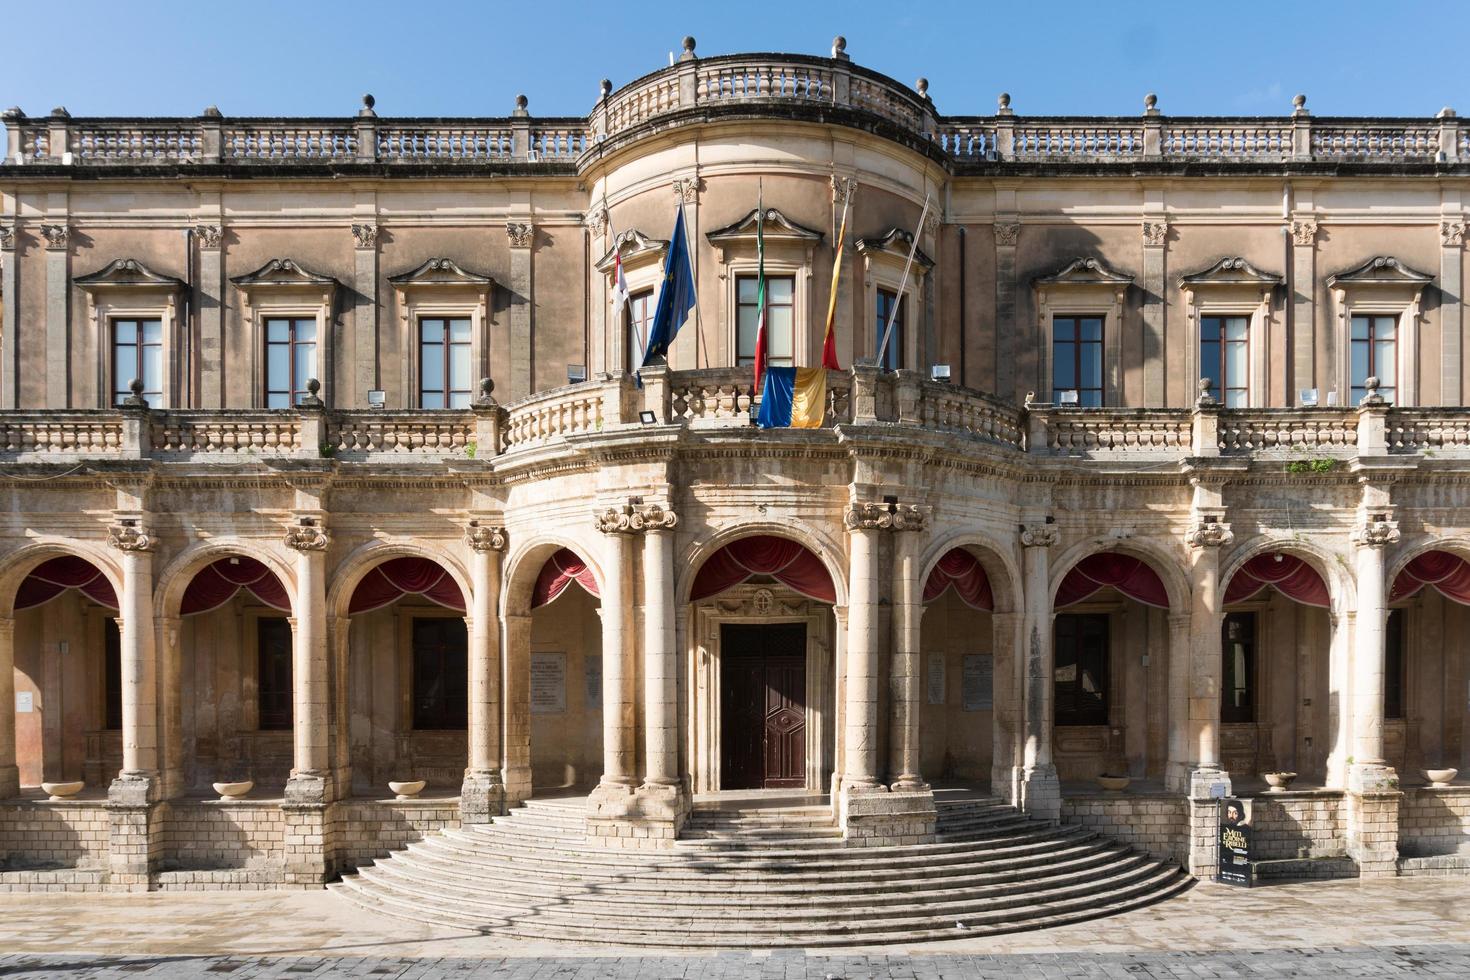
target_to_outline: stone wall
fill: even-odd
[[[1259,860],[1268,860],[1307,857],[1336,857],[1346,853],[1345,829],[1342,814],[1343,794],[1335,792],[1316,792],[1258,796],[1253,798],[1251,821],[1255,829],[1253,848]]]
[[[0,804],[0,870],[9,871],[40,869],[106,869],[109,861],[109,816],[101,801],[58,803],[25,801]]]
[[[1076,796],[1062,799],[1062,823],[1083,826],[1127,844],[1156,858],[1187,863],[1187,841],[1189,821],[1188,800],[1179,797],[1165,796],[1114,796]]]
[[[1399,830],[1399,852],[1404,858],[1470,852],[1470,786],[1457,786],[1449,788],[1422,787],[1405,790],[1400,805]]]
[[[354,868],[367,861],[384,857],[433,832],[459,826],[458,799],[410,801],[380,801],[352,800],[336,805],[330,826],[335,855],[335,864],[338,869]]]
[[[166,806],[163,822],[164,848],[161,869],[166,871],[273,870],[279,875],[284,837],[284,819],[279,803],[253,802],[191,801],[170,803]]]

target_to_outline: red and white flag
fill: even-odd
[[[620,314],[630,299],[630,295],[621,260],[620,249],[615,246],[614,257],[613,284],[613,292],[614,314]]]

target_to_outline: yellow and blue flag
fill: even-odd
[[[769,366],[765,371],[757,422],[761,428],[791,427],[796,428],[820,428],[825,415],[827,383],[827,371],[826,367],[804,368]]]

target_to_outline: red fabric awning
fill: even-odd
[[[717,595],[757,575],[767,575],[807,597],[829,603],[835,602],[835,588],[825,567],[819,558],[799,543],[773,535],[757,535],[733,541],[708,558],[695,578],[690,601],[697,601]]]
[[[543,566],[534,585],[531,605],[533,609],[550,603],[564,592],[569,585],[575,582],[594,598],[600,595],[596,580],[586,562],[570,549],[562,548],[550,556]]]
[[[1266,553],[1250,559],[1234,574],[1225,592],[1224,604],[1228,605],[1250,599],[1268,587],[1272,587],[1287,597],[1302,604],[1324,608],[1330,608],[1330,598],[1327,585],[1315,568],[1303,559],[1283,553]]]
[[[181,602],[180,615],[185,616],[197,614],[216,609],[227,602],[243,588],[262,602],[276,609],[290,613],[291,607],[290,598],[285,588],[271,570],[257,559],[241,556],[232,556],[215,561],[196,574],[185,591]]]
[[[1452,601],[1465,605],[1470,605],[1470,564],[1457,555],[1443,551],[1430,551],[1411,560],[1394,580],[1389,597],[1390,601],[1405,599],[1415,594],[1428,584]]]
[[[1055,606],[1060,608],[1082,601],[1104,587],[1111,587],[1129,598],[1144,604],[1167,609],[1169,605],[1167,590],[1156,572],[1145,562],[1132,556],[1115,553],[1096,553],[1083,559],[1067,573],[1058,589]]]
[[[42,605],[69,589],[76,589],[102,606],[117,610],[119,605],[115,591],[110,581],[98,569],[85,559],[68,555],[47,560],[36,567],[22,582],[17,592],[14,607],[17,611]]]
[[[983,567],[971,552],[963,548],[955,548],[943,555],[930,573],[923,590],[923,602],[928,603],[937,599],[951,587],[965,604],[979,610],[992,611],[994,607],[992,591]]]
[[[430,559],[418,557],[400,557],[384,561],[367,573],[354,591],[349,604],[348,614],[353,615],[381,608],[408,594],[420,595],[441,606],[461,612],[466,610],[465,600],[456,582],[443,567]]]

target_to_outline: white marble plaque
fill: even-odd
[[[928,655],[926,680],[927,703],[931,705],[941,705],[945,703],[946,691],[946,665],[943,653],[932,653]]]
[[[963,661],[962,692],[963,710],[968,711],[992,710],[993,704],[993,660],[990,654],[967,654]]]
[[[561,652],[532,653],[530,665],[530,692],[531,710],[533,714],[555,714],[564,713],[566,709],[566,654]]]
[[[16,702],[15,709],[17,713],[30,713],[34,711],[34,693],[29,691],[16,693]]]

